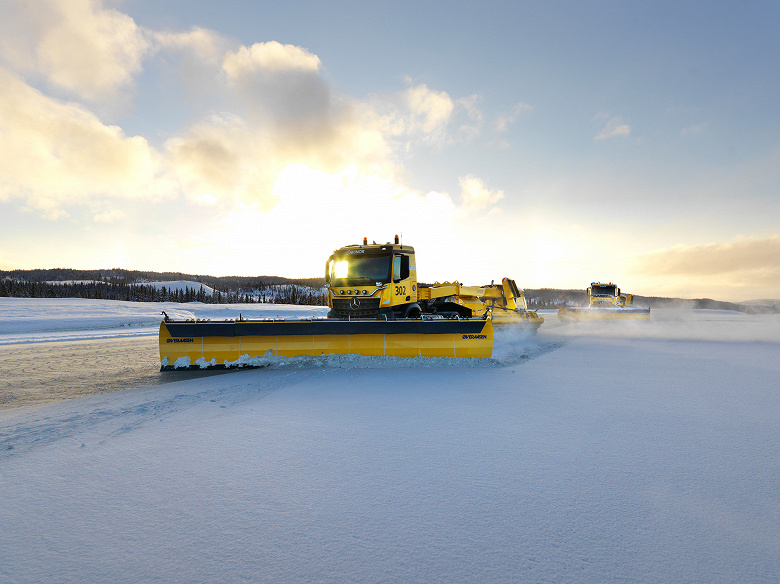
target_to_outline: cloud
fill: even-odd
[[[424,133],[430,134],[445,126],[454,111],[454,102],[446,92],[431,91],[426,85],[422,84],[408,88],[404,95],[410,116],[407,131],[414,131],[418,128]]]
[[[149,49],[149,43],[132,18],[113,9],[104,9],[97,0],[40,0],[32,3],[21,0],[6,0],[0,12],[0,55],[16,70],[43,75],[51,84],[91,100],[114,95],[118,88],[128,85],[141,69],[142,59]]]
[[[237,50],[226,54],[222,63],[222,69],[229,85],[237,94],[243,103],[250,121],[278,134],[288,144],[292,142],[308,142],[316,146],[328,140],[340,122],[339,117],[345,112],[337,110],[340,102],[332,97],[329,85],[320,77],[320,58],[301,48],[272,41],[265,43],[257,43],[249,47],[242,46]]]
[[[158,169],[158,160],[155,152],[141,136],[127,137],[119,127],[104,125],[89,111],[77,105],[59,102],[30,87],[12,73],[0,68],[0,200],[23,197],[29,206],[44,210],[50,215],[65,204],[83,203],[94,197],[132,198],[147,197],[155,190],[149,188]]]
[[[643,264],[648,272],[660,275],[682,275],[699,276],[722,275],[750,271],[780,271],[780,237],[774,236],[766,239],[744,239],[729,243],[714,243],[696,246],[677,246],[655,252],[644,257]]]
[[[0,67],[0,201],[18,200],[53,219],[68,217],[75,206],[88,206],[96,222],[116,221],[122,211],[115,202],[120,199],[169,200],[182,196],[187,201],[222,214],[240,204],[268,212],[281,201],[274,190],[281,174],[291,166],[303,166],[335,176],[351,166],[364,175],[380,171],[386,177],[400,177],[396,153],[414,143],[437,144],[470,139],[478,133],[483,118],[475,95],[456,98],[422,84],[410,84],[401,91],[360,100],[346,95],[336,95],[323,77],[321,58],[303,47],[271,41],[241,46],[213,31],[197,27],[185,32],[143,30],[128,16],[104,7],[96,0],[41,0],[47,10],[32,10],[27,2],[12,0],[1,9],[25,33],[0,40],[0,54],[18,70],[43,75],[53,85],[73,92],[83,103],[66,103],[35,89],[16,74]],[[204,99],[213,113],[176,132],[158,151],[141,136],[126,136],[121,127],[103,123],[85,102],[105,98],[128,84],[141,70],[142,60],[158,58],[169,81],[178,79],[183,85],[185,99]],[[472,210],[488,208],[497,198],[483,186],[466,197]],[[94,204],[97,199],[115,201],[106,207]],[[2,31],[15,30],[6,24]]]
[[[219,65],[227,52],[230,42],[217,33],[213,31],[199,27],[195,27],[187,32],[149,31],[148,35],[152,42],[155,51],[166,50],[182,51],[190,53],[193,57],[206,64]]]
[[[432,90],[425,85],[410,86],[404,91],[384,96],[374,96],[365,102],[348,97],[334,95],[321,75],[321,62],[317,56],[299,47],[268,41],[228,52],[222,61],[222,70],[228,83],[244,103],[246,116],[225,112],[196,124],[181,136],[170,139],[166,144],[167,158],[188,195],[200,200],[205,196],[231,204],[237,201],[268,211],[279,202],[272,190],[280,172],[291,165],[303,165],[333,174],[353,165],[362,173],[378,167],[390,174],[394,173],[393,151],[403,140],[432,138],[445,135],[453,121],[454,112],[461,112],[470,120],[478,119],[479,111],[474,97],[453,100],[446,92]],[[461,127],[454,131],[461,133],[469,131]]]
[[[601,140],[619,137],[629,136],[631,133],[631,129],[629,125],[623,122],[622,118],[618,116],[616,117],[609,118],[602,130],[595,136],[594,140]],[[603,115],[599,117],[604,117]]]
[[[462,210],[468,213],[471,213],[484,210],[491,206],[495,205],[504,195],[504,191],[492,191],[487,188],[482,180],[472,175],[459,178],[459,183],[461,191]]]
[[[293,139],[296,134],[276,125],[258,125],[234,115],[221,114],[193,127],[183,136],[170,139],[166,144],[168,160],[188,196],[199,201],[222,201],[222,205],[254,205],[264,211],[270,211],[279,203],[278,182],[285,170],[295,166],[306,167],[335,177],[350,166],[358,173],[374,175],[380,169],[386,178],[395,176],[396,166],[390,159],[391,151],[383,132],[385,120],[379,118],[372,109],[355,104],[344,112],[340,104],[332,104],[319,124],[330,124],[326,132],[310,132],[305,139]],[[472,213],[482,211],[495,204],[504,194],[500,191],[490,191],[479,178],[468,176],[460,179],[463,207]],[[365,202],[360,208],[376,205]],[[325,194],[314,196],[326,200]],[[370,191],[352,190],[365,194]]]
[[[468,141],[480,133],[483,115],[478,105],[480,99],[475,94],[455,99],[446,92],[433,90],[425,84],[412,85],[411,79],[407,79],[408,86],[405,90],[390,94],[377,94],[358,106],[365,112],[371,112],[365,118],[396,148],[409,151],[416,145],[442,145]]]
[[[273,195],[278,202],[272,209],[265,211],[255,204],[238,203],[201,235],[200,261],[219,262],[224,273],[241,273],[246,271],[246,255],[234,253],[234,249],[253,250],[262,258],[263,269],[271,273],[283,273],[299,278],[321,273],[329,250],[358,241],[364,236],[377,241],[389,241],[394,233],[423,234],[443,247],[442,254],[451,244],[448,234],[458,216],[457,208],[448,194],[435,192],[421,193],[400,186],[393,175],[378,169],[362,171],[353,165],[333,174],[303,165],[289,165],[279,173],[273,187]],[[311,255],[314,249],[326,250],[323,255]],[[263,253],[281,247],[283,253]],[[425,251],[435,257],[433,249]],[[416,243],[422,242],[412,235]]]
[[[499,115],[495,122],[495,130],[497,134],[504,134],[516,120],[519,115],[523,112],[533,110],[533,106],[520,102],[512,110],[508,115]]]
[[[280,173],[292,165],[304,165],[330,173],[337,173],[353,164],[362,171],[380,167],[391,173],[395,166],[391,159],[391,151],[373,111],[358,104],[328,98],[317,105],[298,104],[299,115],[292,115],[286,102],[277,109],[270,108],[264,116],[243,118],[229,113],[216,115],[193,126],[181,136],[170,139],[165,146],[168,163],[178,178],[186,195],[202,201],[205,194],[210,202],[218,199],[228,206],[240,201],[248,205],[256,204],[267,212],[279,202],[272,190]],[[310,95],[304,92],[300,100],[306,100]],[[269,86],[268,92],[279,90]]]
[[[274,207],[276,200],[271,194],[276,171],[280,162],[274,155],[270,146],[239,117],[223,114],[191,128],[185,136],[170,139],[166,144],[167,160],[182,184],[185,192],[189,197],[202,201],[228,200],[228,204],[239,200],[249,203],[259,203],[264,210]]]
[[[765,239],[748,238],[726,243],[713,243],[695,246],[687,246],[679,245],[640,256],[635,263],[634,270],[652,276],[684,282],[688,288],[708,289],[721,291],[722,295],[732,297],[741,289],[750,289],[765,290],[767,294],[776,294],[780,287],[780,236],[776,235]]]
[[[302,48],[288,44],[281,44],[275,41],[256,43],[250,47],[242,46],[235,52],[229,53],[224,57],[223,68],[231,82],[235,82],[249,76],[259,73],[279,73],[293,71],[302,71],[315,72],[319,71],[321,63],[319,57]]]
[[[453,121],[457,123],[455,139],[464,142],[472,141],[481,131],[484,115],[479,106],[479,98],[476,94],[456,99],[455,102],[455,112]]]
[[[124,218],[126,213],[118,209],[112,209],[96,214],[93,219],[97,223],[114,223]]]

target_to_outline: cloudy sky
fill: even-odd
[[[483,284],[509,275],[522,287],[585,288],[592,280],[612,280],[630,293],[739,300],[780,297],[780,4],[774,1],[540,2],[531,1],[331,2],[236,0],[3,0],[0,4],[0,269],[56,267],[137,269],[219,275],[319,276],[332,249],[362,240],[389,241],[396,232],[416,248],[419,279]]]

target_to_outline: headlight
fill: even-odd
[[[347,278],[348,270],[348,261],[339,261],[334,263],[334,277],[337,279],[342,279]]]

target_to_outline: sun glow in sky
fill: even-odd
[[[321,276],[332,249],[363,240],[389,241],[396,232],[416,248],[419,279],[483,284],[509,275],[522,287],[585,288],[592,280],[611,280],[634,294],[743,300],[780,297],[780,36],[780,5],[773,2],[656,2],[647,5],[621,2],[290,2],[106,0],[6,0],[0,4],[0,269],[65,267],[137,269],[219,275]]]

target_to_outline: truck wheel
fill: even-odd
[[[408,306],[404,313],[404,318],[416,319],[421,317],[422,312],[420,306],[416,303]]]

